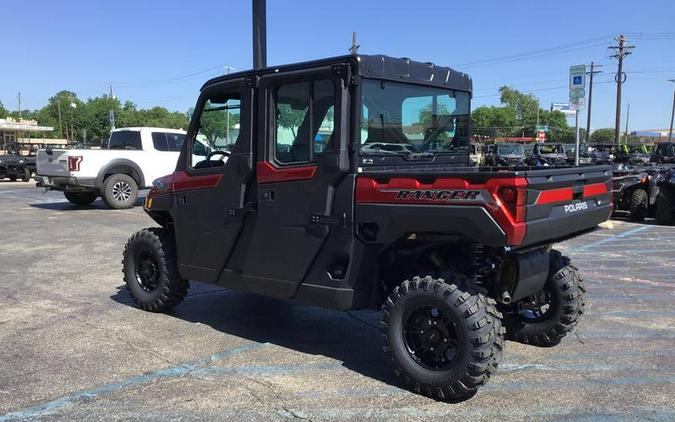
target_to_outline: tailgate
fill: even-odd
[[[52,150],[51,154],[48,154],[46,150],[38,150],[36,158],[37,174],[40,176],[70,176],[68,164],[68,150]]]
[[[593,228],[610,217],[613,208],[611,199],[612,187],[611,170],[609,166],[594,166],[592,167],[578,167],[544,170],[535,170],[526,172],[527,183],[526,232],[523,244],[529,245],[566,237]]]

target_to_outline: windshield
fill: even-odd
[[[469,119],[470,97],[468,92],[457,91],[392,82],[369,80],[364,80],[362,86],[361,137],[361,153],[365,155],[377,155],[394,154],[406,157],[449,152],[455,153],[468,151],[469,139]]]
[[[518,144],[500,144],[498,147],[498,151],[499,155],[524,155],[522,145]]]
[[[541,154],[546,154],[563,153],[564,151],[562,145],[553,144],[553,145],[550,144],[540,145],[539,150]]]
[[[668,143],[666,143],[662,145],[662,155],[670,157],[675,155],[675,151],[674,144]]]

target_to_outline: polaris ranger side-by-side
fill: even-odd
[[[585,305],[583,280],[570,260],[551,248],[551,244],[592,230],[611,215],[611,172],[607,166],[530,169],[468,167],[469,119],[472,84],[469,76],[446,67],[383,56],[352,55],[285,66],[261,67],[212,79],[203,86],[175,172],[155,181],[143,208],[161,227],[142,230],[131,236],[124,250],[123,274],[130,293],[140,308],[155,312],[166,311],[184,300],[190,280],[336,309],[383,308],[381,327],[384,349],[398,376],[415,391],[444,401],[470,397],[496,371],[506,337],[538,346],[553,346],[575,327]],[[237,139],[231,151],[215,149],[204,156],[193,148],[200,139],[215,140],[229,117],[239,122]],[[405,145],[398,153],[367,148],[372,143]]]

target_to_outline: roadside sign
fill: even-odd
[[[573,110],[577,110],[584,107],[585,90],[586,80],[586,66],[583,65],[570,66],[569,78],[570,98],[570,105]]]
[[[555,102],[551,104],[551,111],[559,111],[566,115],[568,117],[573,116],[575,115],[575,111],[570,108],[570,104],[568,103],[555,103]]]

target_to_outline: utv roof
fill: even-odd
[[[299,70],[341,63],[350,62],[361,77],[412,83],[472,92],[472,81],[469,75],[454,70],[448,67],[438,66],[429,62],[421,62],[413,61],[407,58],[395,58],[383,55],[346,55],[342,56],[278,66],[270,66],[261,69],[238,72],[214,78],[208,81],[202,86],[202,90],[207,86],[216,83],[252,75],[263,75],[282,71]]]

